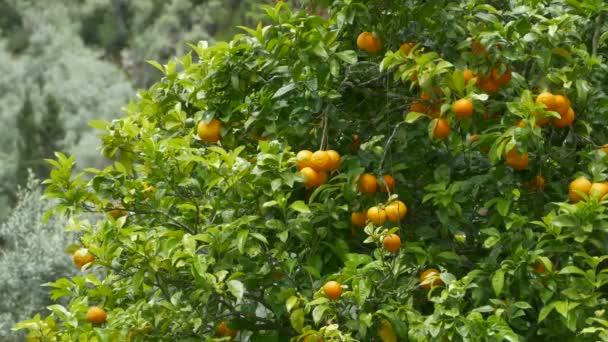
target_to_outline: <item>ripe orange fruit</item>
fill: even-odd
[[[326,171],[331,171],[336,170],[339,168],[341,160],[341,156],[340,155],[337,151],[333,150],[327,150],[326,152],[329,157],[328,170]]]
[[[487,54],[487,51],[485,47],[478,41],[476,41],[474,40],[471,45],[471,47],[473,55],[474,55],[478,56]]]
[[[537,273],[544,274],[546,273],[546,269],[545,264],[539,261],[535,264],[534,269]],[[551,260],[552,268],[552,272],[555,271],[556,267],[555,263],[552,261]]]
[[[527,168],[529,161],[528,154],[526,153],[521,154],[515,146],[506,155],[506,164],[515,170],[523,170]]]
[[[311,167],[317,171],[328,171],[331,162],[329,154],[325,151],[315,151],[312,155],[310,159],[310,161]]]
[[[398,222],[402,220],[405,216],[407,212],[407,206],[401,201],[397,200],[390,203],[385,207],[386,216],[388,221],[394,222]]]
[[[570,106],[565,114],[561,114],[561,118],[559,119],[554,119],[553,121],[553,125],[557,128],[564,128],[569,126],[573,123],[575,119],[575,115],[573,110]]]
[[[375,176],[369,173],[365,173],[360,176],[358,180],[358,185],[357,187],[359,191],[363,194],[373,194],[377,192],[377,180]]]
[[[452,110],[455,114],[457,118],[461,119],[471,117],[473,113],[474,109],[473,104],[470,100],[466,99],[459,99],[452,104]]]
[[[229,336],[233,337],[233,338],[237,336],[237,332],[233,330],[228,326],[227,322],[223,321],[218,325],[218,326],[217,330],[219,335],[222,336]]]
[[[480,135],[476,134],[474,134],[472,135],[467,138],[467,142],[471,143],[477,141],[479,139]]]
[[[593,183],[589,191],[589,194],[593,197],[600,199],[602,199],[607,193],[608,195],[608,183],[604,182],[596,182],[598,183]]]
[[[604,153],[608,154],[608,144],[606,144],[601,147],[603,148],[601,148]]]
[[[299,171],[305,167],[311,167],[311,158],[313,154],[313,152],[308,150],[302,150],[297,153],[296,158],[296,166]]]
[[[426,113],[428,108],[428,106],[422,102],[414,101],[410,106],[410,112]]]
[[[203,121],[199,122],[197,129],[198,137],[203,141],[210,143],[214,143],[220,140],[221,125],[220,121],[216,119],[212,119],[208,124]]]
[[[395,186],[395,180],[393,176],[386,174],[388,175],[383,175],[382,180],[383,178],[384,185],[379,185],[380,189],[380,191],[384,192],[393,191]]]
[[[430,101],[432,98],[431,94],[427,93],[429,92],[423,91],[422,91],[420,95],[420,99],[424,101]]]
[[[500,88],[500,85],[497,80],[492,79],[491,77],[489,78],[479,76],[477,79],[476,86],[485,92],[489,94],[493,94],[497,92]]]
[[[342,292],[342,288],[340,284],[338,282],[334,281],[329,281],[323,286],[323,290],[327,297],[331,300],[337,300],[340,296]]]
[[[449,136],[451,129],[446,119],[442,118],[439,118],[437,122],[436,126],[433,132],[433,137],[436,139],[443,139]]]
[[[88,309],[86,317],[87,321],[91,323],[99,325],[105,323],[107,318],[107,314],[105,310],[96,306],[93,306]]]
[[[545,188],[545,180],[542,176],[538,175],[537,174],[528,184],[528,188],[533,191],[543,191]]]
[[[554,95],[548,92],[543,92],[537,96],[536,101],[537,104],[543,104],[545,109],[550,110],[554,110],[552,109],[556,107],[556,100]]]
[[[381,47],[381,42],[380,38],[375,37],[371,32],[362,32],[357,39],[357,47],[361,50],[369,53],[374,54],[380,51]]]
[[[505,69],[505,71],[501,74],[499,74],[500,70],[500,68],[496,67],[494,69],[493,67],[491,74],[491,78],[496,81],[496,82],[499,86],[503,86],[509,83],[512,77],[512,73],[509,69]]]
[[[378,206],[374,206],[370,208],[369,208],[367,212],[367,219],[369,219],[373,224],[377,226],[381,226],[385,223],[387,218],[387,214],[385,210],[382,208]]]
[[[109,213],[108,214],[115,219],[126,215],[127,214],[125,210],[120,206],[116,206],[113,210],[109,211]]]
[[[463,72],[465,84],[469,84],[467,83],[474,78],[476,77],[471,69],[465,69]]]
[[[422,273],[419,278],[421,285],[422,288],[427,290],[431,288],[431,284],[433,286],[440,286],[442,283],[439,270],[438,270],[434,268],[429,268]],[[426,279],[434,279],[432,280],[428,280]],[[429,281],[426,284],[425,281]]]
[[[568,111],[570,107],[570,104],[568,100],[565,96],[561,95],[555,95],[554,97],[554,101],[555,103],[554,108],[549,108],[559,113],[563,117]]]
[[[393,253],[398,251],[399,250],[401,245],[401,241],[399,236],[395,234],[390,234],[383,239],[383,248],[389,252]]]
[[[366,212],[353,212],[351,215],[351,222],[354,226],[359,227],[364,227],[366,224],[367,216]]]
[[[315,187],[326,183],[327,179],[327,175],[326,172],[322,171],[318,172],[314,169],[310,167],[304,167],[304,168],[300,170],[300,172],[306,179],[305,186],[308,187]]]
[[[400,46],[400,50],[403,54],[407,56],[413,48],[415,45],[416,44],[412,42],[409,42],[405,43]]]
[[[575,203],[583,199],[583,198],[577,191],[585,194],[589,194],[592,184],[589,180],[584,177],[579,177],[571,182],[569,185],[569,195],[570,201]]]
[[[94,261],[95,257],[85,248],[79,248],[73,253],[72,257],[74,264],[78,267],[76,268],[80,269],[85,265]]]

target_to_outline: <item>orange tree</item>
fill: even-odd
[[[190,54],[163,65],[152,62],[165,76],[125,108],[126,116],[113,122],[92,122],[103,131],[103,154],[115,162],[104,170],[90,169],[73,176],[74,159],[58,153],[45,195],[59,201],[54,213],[71,217],[68,229],[82,232],[81,244],[92,256],[80,276],[50,283],[52,297],[70,302],[49,307],[51,314],[19,323],[34,340],[89,341],[207,340],[296,341],[461,341],[608,340],[608,213],[606,209],[608,158],[602,146],[608,141],[606,125],[608,115],[605,2],[592,0],[550,1],[519,0],[501,1],[343,0],[323,3],[327,17],[292,11],[284,3],[265,8],[268,24],[246,29],[229,43],[192,45]],[[82,218],[89,213],[105,214],[90,221]],[[86,320],[92,306],[97,318]]]

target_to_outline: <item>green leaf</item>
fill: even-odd
[[[250,232],[246,229],[242,229],[237,235],[236,241],[237,247],[238,249],[241,254],[245,252],[244,251],[247,240],[249,233]]]
[[[566,266],[559,271],[559,274],[577,274],[585,276],[585,272],[579,268],[575,266]]]
[[[281,97],[288,93],[296,88],[296,84],[292,83],[288,83],[290,84],[287,84],[278,89],[273,96],[272,99],[276,99]]]
[[[324,314],[330,307],[326,305],[320,305],[315,307],[312,313],[313,320],[315,324],[319,324],[319,323],[322,319]]]
[[[414,112],[409,112],[406,117],[405,120],[406,123],[412,123],[422,117],[426,117],[426,114]]]
[[[299,302],[299,298],[295,296],[292,296],[288,298],[286,302],[286,306],[287,312],[290,312]]]
[[[351,50],[345,50],[347,51],[343,51],[336,53],[336,56],[345,62],[349,64],[353,64],[357,63],[358,58],[356,52]]]
[[[554,302],[551,303],[547,305],[542,308],[539,314],[538,321],[538,323],[541,323],[550,313],[554,308]]]
[[[502,269],[498,269],[494,274],[492,277],[492,286],[496,296],[499,296],[502,292],[502,290],[504,286],[504,272]]]
[[[308,206],[303,201],[299,200],[290,205],[290,208],[301,213],[311,213],[311,212]]]
[[[229,291],[240,301],[243,297],[245,290],[243,283],[238,280],[234,279],[228,281],[227,284]]]
[[[290,316],[290,321],[293,328],[299,333],[301,333],[303,329],[304,325],[305,319],[304,311],[301,309],[296,309],[298,310],[294,310]]]

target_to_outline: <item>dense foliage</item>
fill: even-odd
[[[103,153],[115,162],[110,166],[73,175],[74,159],[58,153],[45,195],[60,201],[54,213],[71,216],[69,229],[83,232],[81,243],[95,258],[81,276],[50,283],[52,297],[69,299],[69,305],[49,307],[51,315],[19,323],[34,339],[100,341],[129,340],[222,340],[280,341],[284,340],[395,341],[608,340],[608,233],[606,206],[608,158],[602,146],[606,143],[608,104],[606,3],[592,0],[544,1],[521,0],[495,1],[343,0],[330,3],[327,17],[292,11],[283,3],[265,9],[269,25],[247,29],[228,43],[191,45],[193,51],[166,64],[153,63],[165,76],[126,107],[126,116],[113,122],[97,121],[91,124],[103,131]],[[324,174],[323,153],[301,153],[312,161],[295,157],[298,150],[332,150],[342,154],[339,170]],[[106,218],[92,223],[78,219],[85,212],[107,213]],[[408,206],[405,220],[391,210],[397,198]]]
[[[42,191],[40,187],[40,182],[30,177],[26,187],[18,193],[18,203],[13,212],[6,221],[0,227],[0,275],[0,289],[2,296],[0,303],[0,340],[5,341],[23,341],[25,334],[21,332],[17,333],[11,330],[14,324],[33,315],[52,303],[46,290],[41,284],[55,280],[59,277],[71,276],[76,273],[65,254],[57,251],[58,246],[65,247],[74,241],[63,231],[65,224],[63,220],[52,220],[42,225],[42,217],[45,211],[51,207],[51,203],[42,199]]]

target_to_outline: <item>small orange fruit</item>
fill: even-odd
[[[577,191],[585,194],[589,194],[592,184],[589,180],[584,177],[579,177],[571,182],[569,185],[569,195],[570,201],[575,203],[583,199],[583,198]]]
[[[477,141],[480,137],[480,135],[478,134],[472,134],[474,135],[470,135],[467,139],[467,142],[471,143]]]
[[[354,226],[359,227],[364,227],[366,224],[367,216],[366,212],[354,212],[352,213],[351,214],[351,222]]]
[[[457,118],[461,119],[471,117],[473,113],[474,109],[473,104],[470,100],[466,99],[459,99],[452,104],[452,110],[455,114]]]
[[[313,152],[308,150],[302,150],[297,153],[296,158],[296,166],[299,171],[305,167],[310,167],[312,166],[311,162],[311,158],[313,154]]]
[[[229,336],[233,337],[233,338],[237,336],[237,332],[233,330],[228,326],[227,322],[223,321],[218,325],[218,326],[217,330],[219,335],[222,336]]]
[[[427,290],[431,288],[431,284],[433,286],[440,286],[442,283],[439,270],[438,270],[434,268],[429,268],[422,273],[419,278],[421,285],[422,288]]]
[[[386,206],[384,210],[385,210],[388,222],[389,221],[394,222],[398,222],[402,220],[405,216],[407,212],[407,206],[401,201],[397,200],[390,203]]]
[[[311,335],[307,336],[303,341],[304,342],[312,342],[312,341],[314,337]],[[317,338],[316,342],[323,342],[325,341],[321,338]]]
[[[103,324],[106,320],[107,318],[107,314],[105,310],[96,306],[93,306],[88,309],[86,317],[87,321],[97,325]]]
[[[108,214],[115,219],[117,219],[126,215],[127,213],[124,209],[124,208],[120,206],[116,206],[113,210],[109,211],[109,213]]]
[[[80,269],[85,265],[94,261],[95,259],[94,255],[93,255],[85,248],[79,248],[73,253],[72,257],[74,264],[78,267],[76,268]]]
[[[542,176],[538,175],[537,174],[528,184],[528,188],[533,191],[543,191],[545,188],[545,180]]]
[[[312,155],[310,159],[311,167],[317,171],[328,171],[331,162],[329,154],[325,151],[315,151]]]
[[[370,208],[369,208],[367,212],[367,219],[369,219],[373,224],[377,226],[381,226],[385,223],[387,218],[387,214],[385,210],[382,208],[378,206],[374,206]]]
[[[416,44],[412,42],[409,42],[405,43],[400,46],[400,50],[403,54],[407,56],[413,48],[415,45]]]
[[[564,128],[569,126],[573,123],[575,119],[575,115],[573,110],[570,106],[565,114],[561,114],[561,118],[559,119],[554,119],[553,121],[553,125],[557,128]]]
[[[604,182],[595,182],[597,183],[593,183],[589,191],[589,194],[593,197],[600,199],[602,199],[607,193],[608,195],[608,183]]]
[[[213,119],[208,123],[203,121],[199,122],[197,129],[198,137],[203,141],[210,143],[214,143],[220,140],[221,127],[221,123],[218,119]]]
[[[424,101],[431,101],[432,97],[428,92],[424,91],[422,91],[420,95],[420,99]]]
[[[357,39],[357,47],[361,50],[369,53],[374,54],[380,51],[381,47],[381,42],[380,38],[375,37],[371,32],[362,32]]]
[[[385,192],[393,191],[395,186],[395,180],[393,176],[386,174],[388,175],[383,175],[382,179],[383,179],[384,184],[383,185],[379,185],[380,189],[380,191]]]
[[[476,40],[472,41],[471,47],[473,55],[474,55],[478,56],[487,54],[487,51],[485,47],[478,41],[474,41]]]
[[[601,147],[603,148],[601,148],[604,153],[608,154],[608,144],[606,144]]]
[[[537,104],[543,104],[545,109],[549,110],[553,110],[555,108],[556,104],[556,100],[554,95],[548,92],[543,92],[537,96],[536,101]]]
[[[327,150],[326,152],[329,157],[328,171],[331,171],[336,170],[339,168],[341,160],[340,154],[337,151],[333,150]]]
[[[546,273],[546,268],[544,264],[544,263],[539,261],[535,264],[534,269],[537,273],[544,274]],[[552,261],[551,260],[552,268],[552,272],[555,271],[556,267],[555,263]]]
[[[360,176],[358,180],[358,185],[357,187],[359,191],[363,194],[373,194],[377,192],[377,180],[375,176],[369,173],[365,173]]]
[[[314,169],[310,167],[304,167],[300,172],[306,179],[305,186],[308,187],[315,187],[326,183],[327,179],[327,175],[326,172],[322,171],[318,172]]]
[[[554,101],[555,103],[554,108],[549,108],[559,113],[563,117],[568,111],[570,107],[570,104],[568,100],[565,96],[561,95],[555,95],[554,97]]]
[[[442,118],[441,118],[437,120],[436,126],[433,132],[433,137],[436,139],[443,139],[449,136],[451,129],[446,119]]]
[[[390,234],[383,239],[383,248],[389,252],[393,253],[396,252],[400,249],[401,245],[401,241],[399,236],[395,234]]]
[[[342,288],[340,284],[338,282],[334,281],[329,281],[323,286],[323,290],[327,297],[331,300],[337,300],[340,296],[342,292]]]
[[[467,83],[474,78],[476,77],[471,69],[465,69],[463,72],[463,73],[465,84],[469,84]]]
[[[503,86],[509,83],[512,77],[512,72],[508,69],[507,69],[501,74],[499,74],[500,70],[500,68],[496,67],[492,69],[491,75],[492,79],[496,81],[496,83],[500,85],[501,86]]]
[[[527,153],[520,154],[520,153],[516,147],[513,147],[506,155],[506,164],[515,170],[523,170],[527,168],[529,163],[529,159]]]
[[[428,106],[422,102],[414,101],[411,105],[409,110],[411,111],[409,112],[426,113]]]

